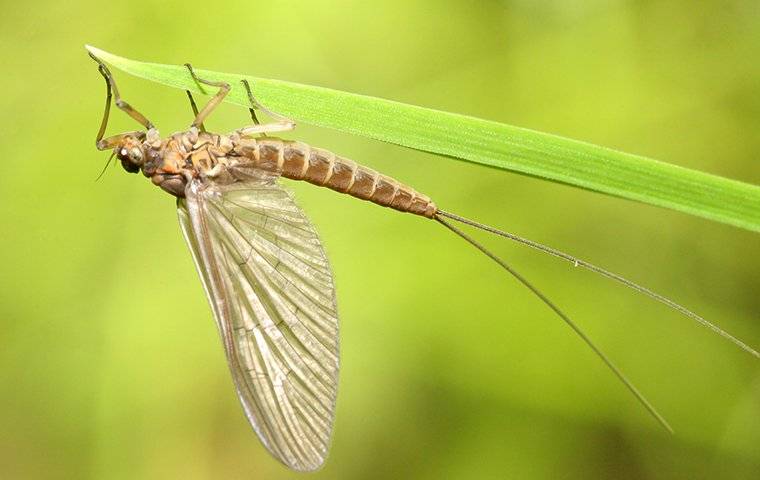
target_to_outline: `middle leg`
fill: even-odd
[[[215,96],[211,98],[199,113],[198,112],[191,126],[194,127],[198,127],[202,126],[204,121],[208,116],[222,101],[229,92],[231,87],[230,87],[229,83],[221,81],[212,81],[199,78],[195,73],[192,66],[188,63],[184,64],[188,69],[192,77],[197,83],[211,86],[219,88],[219,90]],[[197,107],[193,109],[197,111]]]
[[[186,90],[186,93],[189,99],[194,116],[195,117],[197,117],[199,113],[197,106],[191,93],[189,90]],[[205,126],[202,122],[199,126],[200,131],[202,132],[206,132]]]

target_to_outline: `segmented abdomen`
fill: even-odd
[[[306,181],[316,185],[322,186],[401,211],[432,218],[438,209],[430,198],[399,182],[394,179],[347,159],[339,157],[329,151],[309,146],[305,143],[272,138],[264,138],[255,140],[241,140],[235,149],[237,153],[250,159],[260,168],[277,173],[287,178]]]

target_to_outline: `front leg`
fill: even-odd
[[[143,141],[146,137],[146,133],[143,131],[134,131],[132,132],[127,132],[111,136],[104,139],[103,138],[99,138],[96,143],[96,148],[101,151],[106,150],[112,149],[123,142],[125,138],[133,137]]]

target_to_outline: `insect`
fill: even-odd
[[[759,358],[759,353],[706,320],[670,300],[620,276],[555,249],[441,210],[429,197],[396,180],[327,151],[298,142],[266,136],[294,129],[295,122],[269,111],[257,101],[245,79],[241,83],[248,96],[253,124],[224,135],[207,132],[203,123],[230,91],[231,84],[199,78],[187,63],[189,76],[198,84],[219,89],[200,111],[190,92],[186,91],[195,117],[189,129],[162,139],[152,123],[121,98],[111,72],[101,60],[91,53],[107,86],[105,109],[96,140],[98,150],[111,150],[127,173],[141,172],[160,188],[176,198],[180,226],[194,260],[218,328],[238,396],[251,426],[270,453],[293,470],[306,471],[320,469],[326,458],[332,433],[339,369],[338,319],[334,281],[328,260],[315,229],[292,198],[277,182],[279,177],[305,181],[384,206],[434,220],[478,249],[530,290],[577,333],[664,428],[671,430],[666,421],[613,363],[566,314],[517,271],[454,224],[461,223],[524,244],[617,281],[672,308],[713,330]],[[112,101],[145,129],[104,137]],[[256,118],[256,109],[276,120],[262,125]]]

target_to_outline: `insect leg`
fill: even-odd
[[[260,110],[265,113],[271,117],[283,122],[291,123],[295,123],[294,121],[280,114],[274,112],[268,109],[261,104],[254,96],[251,88],[249,82],[244,78],[241,82],[245,89],[251,106],[251,110],[256,109]],[[255,117],[255,113],[251,111],[254,121],[254,123],[258,124],[258,121]]]
[[[250,103],[249,112],[252,119],[254,125],[261,125],[256,115],[255,110],[257,106],[261,108],[261,104],[257,102],[253,96],[249,84],[244,78],[241,82],[247,90],[249,102]]]
[[[135,137],[144,140],[146,136],[145,131],[134,131],[132,132],[127,132],[111,136],[104,139],[98,139],[96,143],[96,147],[101,151],[111,149],[115,147],[120,144],[123,139],[129,137]]]
[[[237,133],[243,137],[258,134],[263,134],[277,132],[289,131],[294,129],[296,125],[294,121],[288,118],[271,111],[262,105],[253,95],[249,82],[244,79],[241,82],[247,93],[250,105],[249,109],[254,125],[238,129]],[[270,116],[278,121],[266,124],[260,124],[255,114],[255,109],[258,109]]]
[[[199,112],[197,108],[197,106],[194,100],[190,91],[186,89],[186,93],[188,97],[195,117],[197,117]],[[199,124],[199,128],[201,132],[205,132],[206,131],[205,127],[203,123]]]
[[[221,103],[224,98],[230,91],[230,87],[229,83],[221,81],[212,81],[199,78],[195,73],[192,66],[188,63],[184,64],[188,69],[194,81],[198,84],[203,84],[219,88],[219,90],[215,96],[211,98],[203,108],[196,116],[191,126],[196,127],[200,127],[211,112]],[[198,85],[202,92],[202,87]]]
[[[143,115],[126,102],[121,99],[119,92],[114,79],[104,62],[91,53],[89,53],[90,57],[97,62],[99,71],[106,81],[107,91],[106,105],[103,118],[96,142],[99,143],[103,136],[106,128],[110,111],[110,101],[113,93],[115,105],[147,129],[154,129],[153,124]]]
[[[110,107],[112,96],[111,86],[107,76],[102,66],[103,65],[99,66],[99,70],[106,80],[107,92],[105,104],[104,113],[98,133],[96,139],[96,146],[100,147],[99,146],[100,142],[104,135],[106,129],[109,116],[110,112]]]

